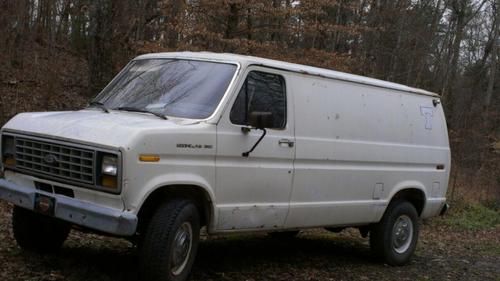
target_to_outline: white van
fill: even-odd
[[[323,227],[335,231],[347,227],[358,227],[363,237],[369,234],[371,246],[389,265],[405,264],[415,250],[418,234],[418,219],[431,217],[445,212],[447,207],[445,198],[450,170],[450,152],[446,124],[439,96],[426,91],[388,82],[312,67],[241,55],[184,52],[142,55],[132,60],[91,103],[89,107],[78,111],[26,113],[16,115],[1,129],[4,179],[0,179],[0,198],[13,203],[13,233],[20,247],[40,251],[54,251],[62,245],[71,227],[86,228],[100,233],[128,237],[137,241],[141,257],[140,273],[143,280],[185,280],[189,275],[197,250],[200,228],[204,226],[209,234],[255,231],[273,232],[275,237],[292,237],[301,229]]]

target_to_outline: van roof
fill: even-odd
[[[239,63],[242,65],[259,65],[289,71],[334,79],[356,83],[391,89],[417,94],[438,97],[440,96],[435,93],[421,89],[415,88],[400,84],[372,78],[337,71],[287,62],[250,56],[226,53],[200,52],[165,52],[161,53],[153,53],[141,55],[134,59],[168,58],[173,58],[194,59],[225,62],[234,62]]]

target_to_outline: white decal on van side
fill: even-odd
[[[432,130],[432,120],[434,108],[430,107],[421,106],[420,109],[421,115],[424,116],[425,120],[425,129]]]

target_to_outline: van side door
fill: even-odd
[[[293,174],[293,162],[295,154],[293,116],[293,101],[286,84],[286,76],[278,71],[261,67],[249,67],[239,83],[238,90],[229,101],[217,126],[216,187],[216,230],[222,231],[244,229],[277,229],[282,228],[288,212]],[[250,150],[262,135],[262,131],[253,129],[249,131],[241,128],[248,128],[250,112],[266,112],[272,114],[273,122],[267,129],[267,134],[247,158],[241,154]]]

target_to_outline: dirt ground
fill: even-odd
[[[295,239],[284,241],[273,239],[264,234],[242,235],[203,239],[193,271],[192,281],[225,280],[251,281],[264,280],[284,280],[288,281],[319,280],[485,280],[500,281],[500,226],[479,230],[457,229],[448,225],[444,217],[422,223],[418,248],[414,257],[409,265],[401,267],[391,267],[375,259],[370,253],[367,239],[361,238],[356,230],[348,230],[337,234],[319,230],[304,231]],[[124,240],[97,236],[73,231],[63,248],[58,254],[45,256],[21,251],[13,240],[10,224],[10,206],[0,202],[0,280],[6,281],[13,280],[71,280],[75,281],[90,280],[140,280],[136,273],[138,259],[135,246]]]

